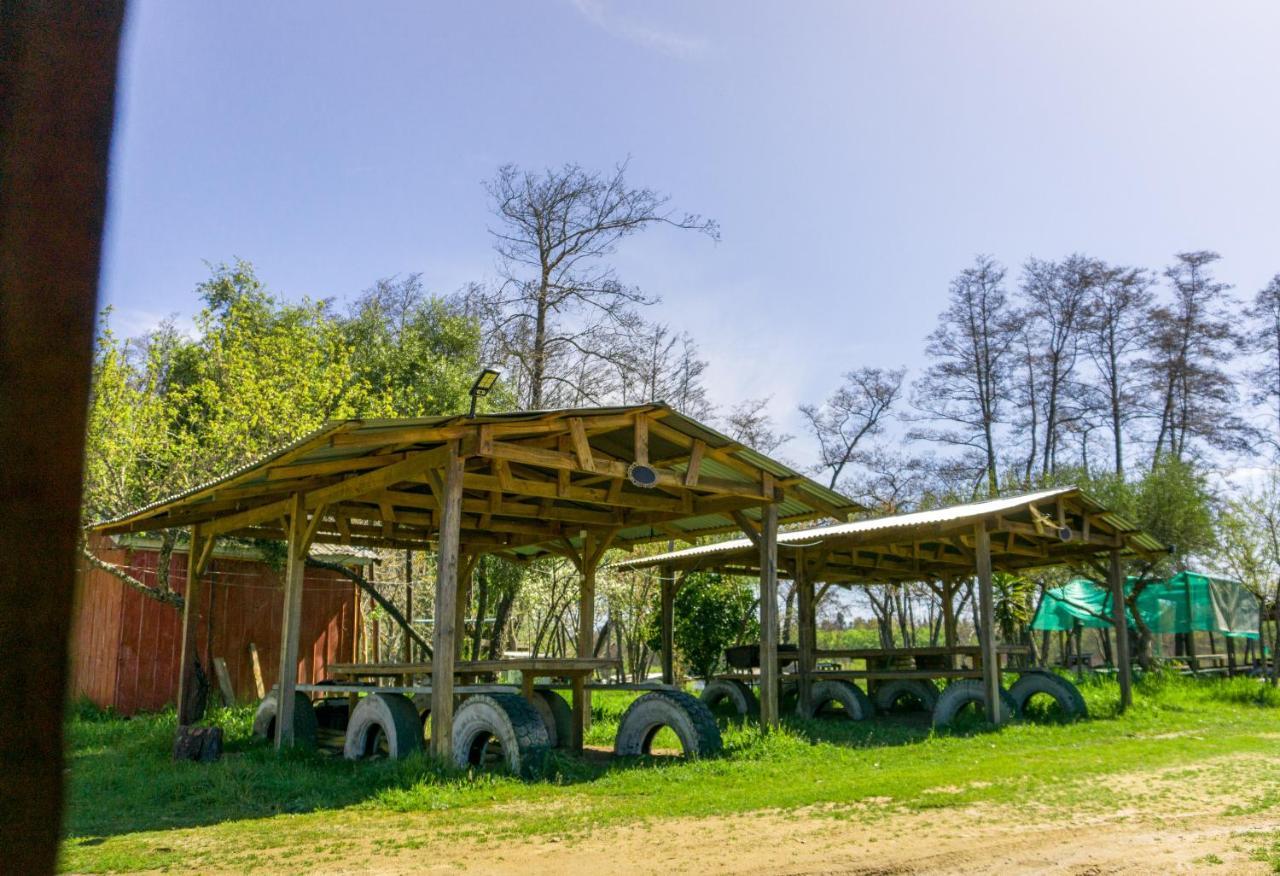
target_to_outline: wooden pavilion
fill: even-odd
[[[1163,545],[1076,487],[1064,487],[934,510],[782,532],[766,550],[758,538],[742,538],[619,562],[614,569],[666,568],[671,579],[677,571],[705,570],[753,576],[769,565],[775,552],[779,570],[798,585],[800,692],[807,701],[813,670],[819,658],[855,655],[817,651],[815,582],[846,585],[914,581],[927,582],[941,599],[947,647],[956,648],[955,585],[957,579],[974,576],[978,579],[980,656],[988,719],[997,722],[1000,678],[995,631],[992,572],[1013,572],[1062,565],[1084,570],[1107,581],[1113,595],[1118,670],[1123,706],[1131,701],[1127,626],[1124,611],[1122,561],[1127,557],[1152,558],[1166,551]],[[670,619],[664,615],[663,628],[670,628]]]
[[[193,630],[200,577],[217,538],[283,539],[288,543],[276,744],[291,744],[303,562],[312,543],[424,549],[434,542],[438,550],[431,674],[431,745],[437,756],[450,755],[455,676],[468,668],[458,663],[465,598],[458,598],[478,557],[490,552],[521,560],[550,555],[568,557],[581,573],[579,660],[593,656],[596,567],[607,549],[742,530],[760,546],[761,614],[764,664],[776,667],[777,527],[822,518],[843,521],[862,508],[850,500],[660,403],[639,406],[330,423],[259,460],[201,486],[97,525],[95,531],[110,534],[190,527],[192,547],[184,622],[179,702],[184,709],[194,674]],[[777,722],[777,697],[766,699],[765,721]],[[577,708],[577,742],[585,713]],[[179,724],[189,723],[192,716],[180,713]]]

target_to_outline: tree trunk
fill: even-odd
[[[504,593],[497,604],[493,629],[491,636],[489,651],[489,659],[500,659],[504,650],[504,640],[506,636],[506,627],[515,597],[515,593]]]
[[[474,573],[478,579],[476,590],[476,622],[472,634],[472,644],[471,653],[473,661],[481,659],[482,639],[488,599],[488,580],[483,568],[483,560],[476,562]]]

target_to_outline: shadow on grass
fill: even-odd
[[[334,751],[276,753],[269,744],[251,737],[252,708],[217,711],[209,720],[225,729],[225,754],[217,764],[173,763],[170,754],[176,720],[172,712],[126,719],[87,712],[72,716],[69,726],[71,746],[66,837],[76,845],[88,845],[122,833],[192,827],[275,815],[338,809],[366,802],[406,811],[474,805],[521,794],[519,779],[497,774],[458,772],[424,755],[400,761],[347,762]],[[933,731],[927,713],[901,713],[866,720],[785,718],[782,733],[764,734],[750,721],[719,719],[727,760],[768,760],[788,745],[825,745],[855,748],[894,748],[918,744],[936,736],[975,737],[997,731],[974,714],[946,731]],[[552,786],[594,782],[623,771],[679,768],[685,762],[677,757],[614,758],[606,749],[627,701],[601,697],[589,743],[596,745],[580,758],[553,750],[534,771],[534,780]],[[1110,718],[1100,707],[1109,689],[1085,687],[1094,716]],[[1232,699],[1246,699],[1246,692],[1231,691]]]

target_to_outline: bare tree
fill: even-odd
[[[1144,269],[1106,266],[1102,269],[1097,283],[1093,286],[1088,304],[1083,334],[1084,347],[1100,378],[1098,393],[1111,432],[1115,474],[1124,474],[1124,437],[1126,425],[1135,402],[1134,369],[1131,360],[1143,343],[1147,317],[1151,307],[1153,279]]]
[[[625,349],[616,362],[620,401],[625,404],[663,401],[689,417],[708,418],[713,410],[701,379],[708,363],[700,358],[697,343],[687,332],[676,333],[663,323],[636,326]]]
[[[619,338],[627,336],[637,325],[630,317],[634,309],[656,301],[619,281],[607,260],[622,240],[654,224],[698,231],[718,240],[717,223],[694,214],[677,215],[669,206],[669,198],[649,188],[631,188],[625,180],[626,163],[606,175],[573,165],[533,174],[508,164],[486,186],[498,224],[491,231],[498,256],[501,282],[492,290],[473,290],[473,301],[486,319],[495,353],[508,363],[523,404],[535,409],[557,401],[600,401],[591,377],[602,362],[618,365]]]
[[[730,438],[764,454],[771,454],[784,444],[792,439],[792,435],[780,432],[767,410],[772,397],[765,397],[754,399],[747,399],[731,408],[725,419],[726,432]]]
[[[862,442],[881,433],[887,416],[901,393],[905,369],[887,369],[862,367],[844,374],[844,382],[821,406],[806,404],[799,407],[808,429],[819,443],[820,461],[816,470],[829,472],[829,486],[834,489],[846,468],[854,459]]]
[[[926,351],[933,362],[915,385],[914,404],[926,418],[951,426],[915,430],[914,437],[981,451],[982,470],[990,495],[998,492],[997,430],[1002,405],[1008,398],[1008,375],[1014,338],[1004,283],[1005,269],[991,257],[983,255],[951,281],[949,305],[939,318],[939,325],[929,336]]]
[[[895,514],[908,512],[918,507],[920,500],[933,481],[933,474],[928,459],[907,454],[876,443],[864,449],[859,455],[859,474],[851,479],[845,491],[870,508],[884,514]]]
[[[1260,364],[1248,372],[1254,404],[1271,406],[1271,421],[1266,439],[1275,451],[1280,451],[1280,274],[1276,274],[1265,287],[1258,292],[1247,314],[1255,323],[1247,335],[1248,348],[1260,356]]]
[[[1156,400],[1159,425],[1154,447],[1156,458],[1165,452],[1182,461],[1192,448],[1190,442],[1198,439],[1217,449],[1238,449],[1246,426],[1233,410],[1236,397],[1234,382],[1224,366],[1232,360],[1238,341],[1233,322],[1231,286],[1214,280],[1209,267],[1221,257],[1210,250],[1178,253],[1174,264],[1164,271],[1174,295],[1170,305],[1158,306],[1150,313],[1147,357],[1143,364]]]
[[[1097,260],[1078,254],[1074,254],[1059,262],[1030,259],[1025,263],[1021,294],[1023,308],[1021,313],[1029,383],[1037,385],[1044,416],[1041,461],[1042,475],[1056,470],[1059,434],[1063,419],[1063,410],[1070,394],[1078,361],[1082,325],[1090,295],[1099,278],[1102,266]]]

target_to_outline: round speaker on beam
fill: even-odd
[[[648,465],[633,461],[627,469],[627,475],[629,482],[640,488],[649,489],[657,486],[658,476],[657,470]]]

